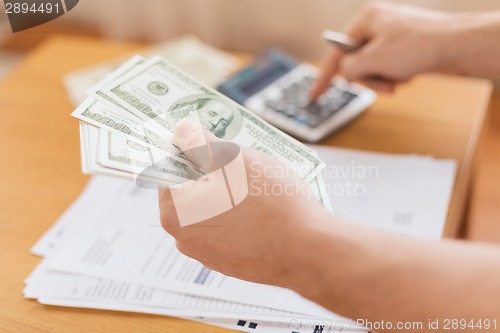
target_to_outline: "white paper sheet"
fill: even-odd
[[[435,240],[442,238],[456,173],[456,162],[452,160],[437,160],[430,157],[411,155],[396,155],[366,152],[318,146],[310,146],[317,151],[327,166],[324,175],[334,214],[356,223],[394,233],[419,238]]]

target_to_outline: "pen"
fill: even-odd
[[[322,34],[323,38],[338,48],[345,52],[353,52],[359,49],[362,45],[364,44],[347,35],[342,33],[329,30],[325,30]]]

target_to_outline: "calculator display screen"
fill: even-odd
[[[236,73],[227,80],[218,86],[219,91],[220,91],[237,102],[243,104],[248,99],[266,88],[295,68],[298,64],[295,60],[286,54],[276,49],[273,49],[258,56],[250,65]]]
[[[246,94],[247,96],[251,96],[260,91],[284,75],[289,72],[289,68],[280,64],[272,64],[263,71],[259,72],[254,72],[253,75],[249,76],[247,81],[242,83],[240,87],[242,92]]]

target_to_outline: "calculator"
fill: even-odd
[[[319,141],[329,134],[339,129],[364,111],[374,102],[376,95],[374,91],[354,83],[350,83],[339,77],[334,78],[330,87],[315,103],[310,103],[308,96],[309,91],[316,77],[317,67],[304,63],[300,63],[279,49],[272,49],[256,57],[250,65],[239,71],[218,86],[218,90],[230,98],[243,105],[277,127],[300,139],[310,142],[315,142]]]

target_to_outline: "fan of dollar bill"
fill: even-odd
[[[139,176],[151,184],[166,186],[178,184],[201,177],[202,171],[187,158],[172,141],[174,128],[181,120],[188,119],[197,122],[220,138],[247,147],[266,153],[280,160],[308,184],[311,191],[326,208],[331,209],[321,172],[325,166],[314,151],[266,122],[253,113],[209,87],[201,83],[162,58],[158,57],[147,59],[141,56],[134,56],[106,77],[87,92],[89,97],[71,114],[80,120],[82,163],[83,172],[87,174],[100,174],[123,177],[137,180]]]

